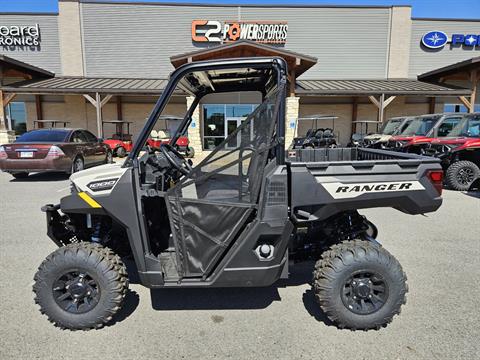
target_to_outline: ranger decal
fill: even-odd
[[[425,189],[421,183],[417,181],[403,181],[399,182],[385,182],[363,183],[343,183],[339,182],[325,183],[321,184],[334,199],[340,199],[353,198],[368,193],[391,192],[413,191]]]

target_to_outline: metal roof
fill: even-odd
[[[345,95],[349,96],[356,95],[378,95],[382,94],[391,95],[428,95],[433,96],[468,95],[472,92],[468,89],[450,86],[444,86],[433,84],[411,79],[377,79],[373,80],[297,80],[296,89],[296,93],[307,95]]]
[[[435,69],[425,73],[418,75],[418,79],[422,81],[430,81],[435,82],[445,77],[459,74],[463,75],[467,79],[471,76],[468,72],[474,69],[480,69],[480,56],[478,56],[443,67]],[[462,73],[465,72],[465,74]]]
[[[0,54],[0,65],[2,72],[6,72],[9,69],[11,69],[34,76],[41,77],[53,77],[54,73],[30,64],[24,62],[10,57],[2,54]]]
[[[108,78],[86,77],[55,77],[50,79],[26,81],[19,82],[3,87],[3,90],[18,93],[30,93],[53,94],[57,93],[68,94],[80,94],[96,92],[111,94],[144,94],[157,95],[163,91],[168,81],[167,79],[152,79],[130,78]]]
[[[98,92],[105,94],[158,95],[162,92],[168,81],[167,79],[125,78],[74,77],[55,77],[47,79],[22,81],[5,86],[1,89],[7,92],[41,94],[81,94]],[[297,80],[295,92],[299,95],[316,95],[361,96],[385,94],[390,95],[414,95],[437,96],[470,95],[471,90],[452,86],[445,86],[409,79],[401,80],[380,79],[376,80]]]

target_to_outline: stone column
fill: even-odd
[[[409,78],[409,62],[410,58],[411,36],[412,25],[411,14],[411,7],[407,6],[393,6],[391,9],[391,26],[389,43],[390,45],[388,57],[387,72],[387,78]]]
[[[199,106],[198,104],[192,115],[192,120],[188,128],[187,132],[190,144],[190,146],[194,148],[195,154],[199,154],[203,151],[201,138],[200,127],[200,115]],[[191,105],[194,101],[194,97],[190,96],[186,97],[187,105],[187,112]]]
[[[285,146],[286,150],[292,143],[294,137],[296,136],[295,131],[297,127],[298,123],[299,111],[299,103],[300,97],[291,96],[286,98],[286,116],[285,123],[286,121],[285,127],[286,131],[285,132]]]
[[[58,2],[59,7],[58,22],[60,51],[62,67],[62,75],[77,76],[84,76],[83,61],[83,54],[81,38],[82,34],[81,35],[80,5],[78,1],[79,0],[71,1],[62,0]]]

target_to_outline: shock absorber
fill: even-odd
[[[102,241],[102,231],[103,217],[101,216],[92,216],[92,230],[91,241],[95,243],[101,243]]]

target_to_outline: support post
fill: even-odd
[[[35,95],[35,96],[36,116],[37,120],[43,120],[43,114],[42,99],[41,95]],[[39,123],[39,127],[43,127],[43,123]]]
[[[3,92],[0,88],[0,131],[3,130],[5,131],[7,128],[6,123],[5,112],[5,108]]]
[[[98,137],[102,138],[103,137],[102,124],[102,106],[100,94],[97,91],[95,101],[96,99],[96,106],[95,104],[96,109],[97,125],[97,129]]]
[[[384,117],[384,112],[385,108],[389,105],[395,100],[396,96],[391,96],[385,99],[385,94],[381,94],[381,95],[378,100],[375,96],[368,96],[369,100],[376,106],[378,110],[378,114],[377,121],[381,123],[383,123]]]
[[[116,100],[117,118],[119,120],[123,120],[122,103],[122,97],[119,95]]]
[[[95,93],[95,99],[91,97],[91,96],[87,94],[83,94],[84,97],[96,108],[97,128],[97,136],[101,138],[103,137],[102,115],[102,108],[112,97],[112,95],[106,95],[103,100],[99,92]]]
[[[435,97],[431,97],[429,101],[429,113],[431,114],[435,113],[436,99]]]
[[[357,121],[358,113],[358,98],[356,97],[354,97],[352,103],[352,116],[351,114],[352,120],[351,133],[353,134],[355,131],[355,127],[354,122]]]
[[[471,79],[471,87],[472,93],[471,92],[470,102],[471,106],[469,112],[471,113],[475,112],[475,106],[477,94],[478,80],[479,75],[477,69],[473,69],[475,70],[472,70],[470,75]]]

